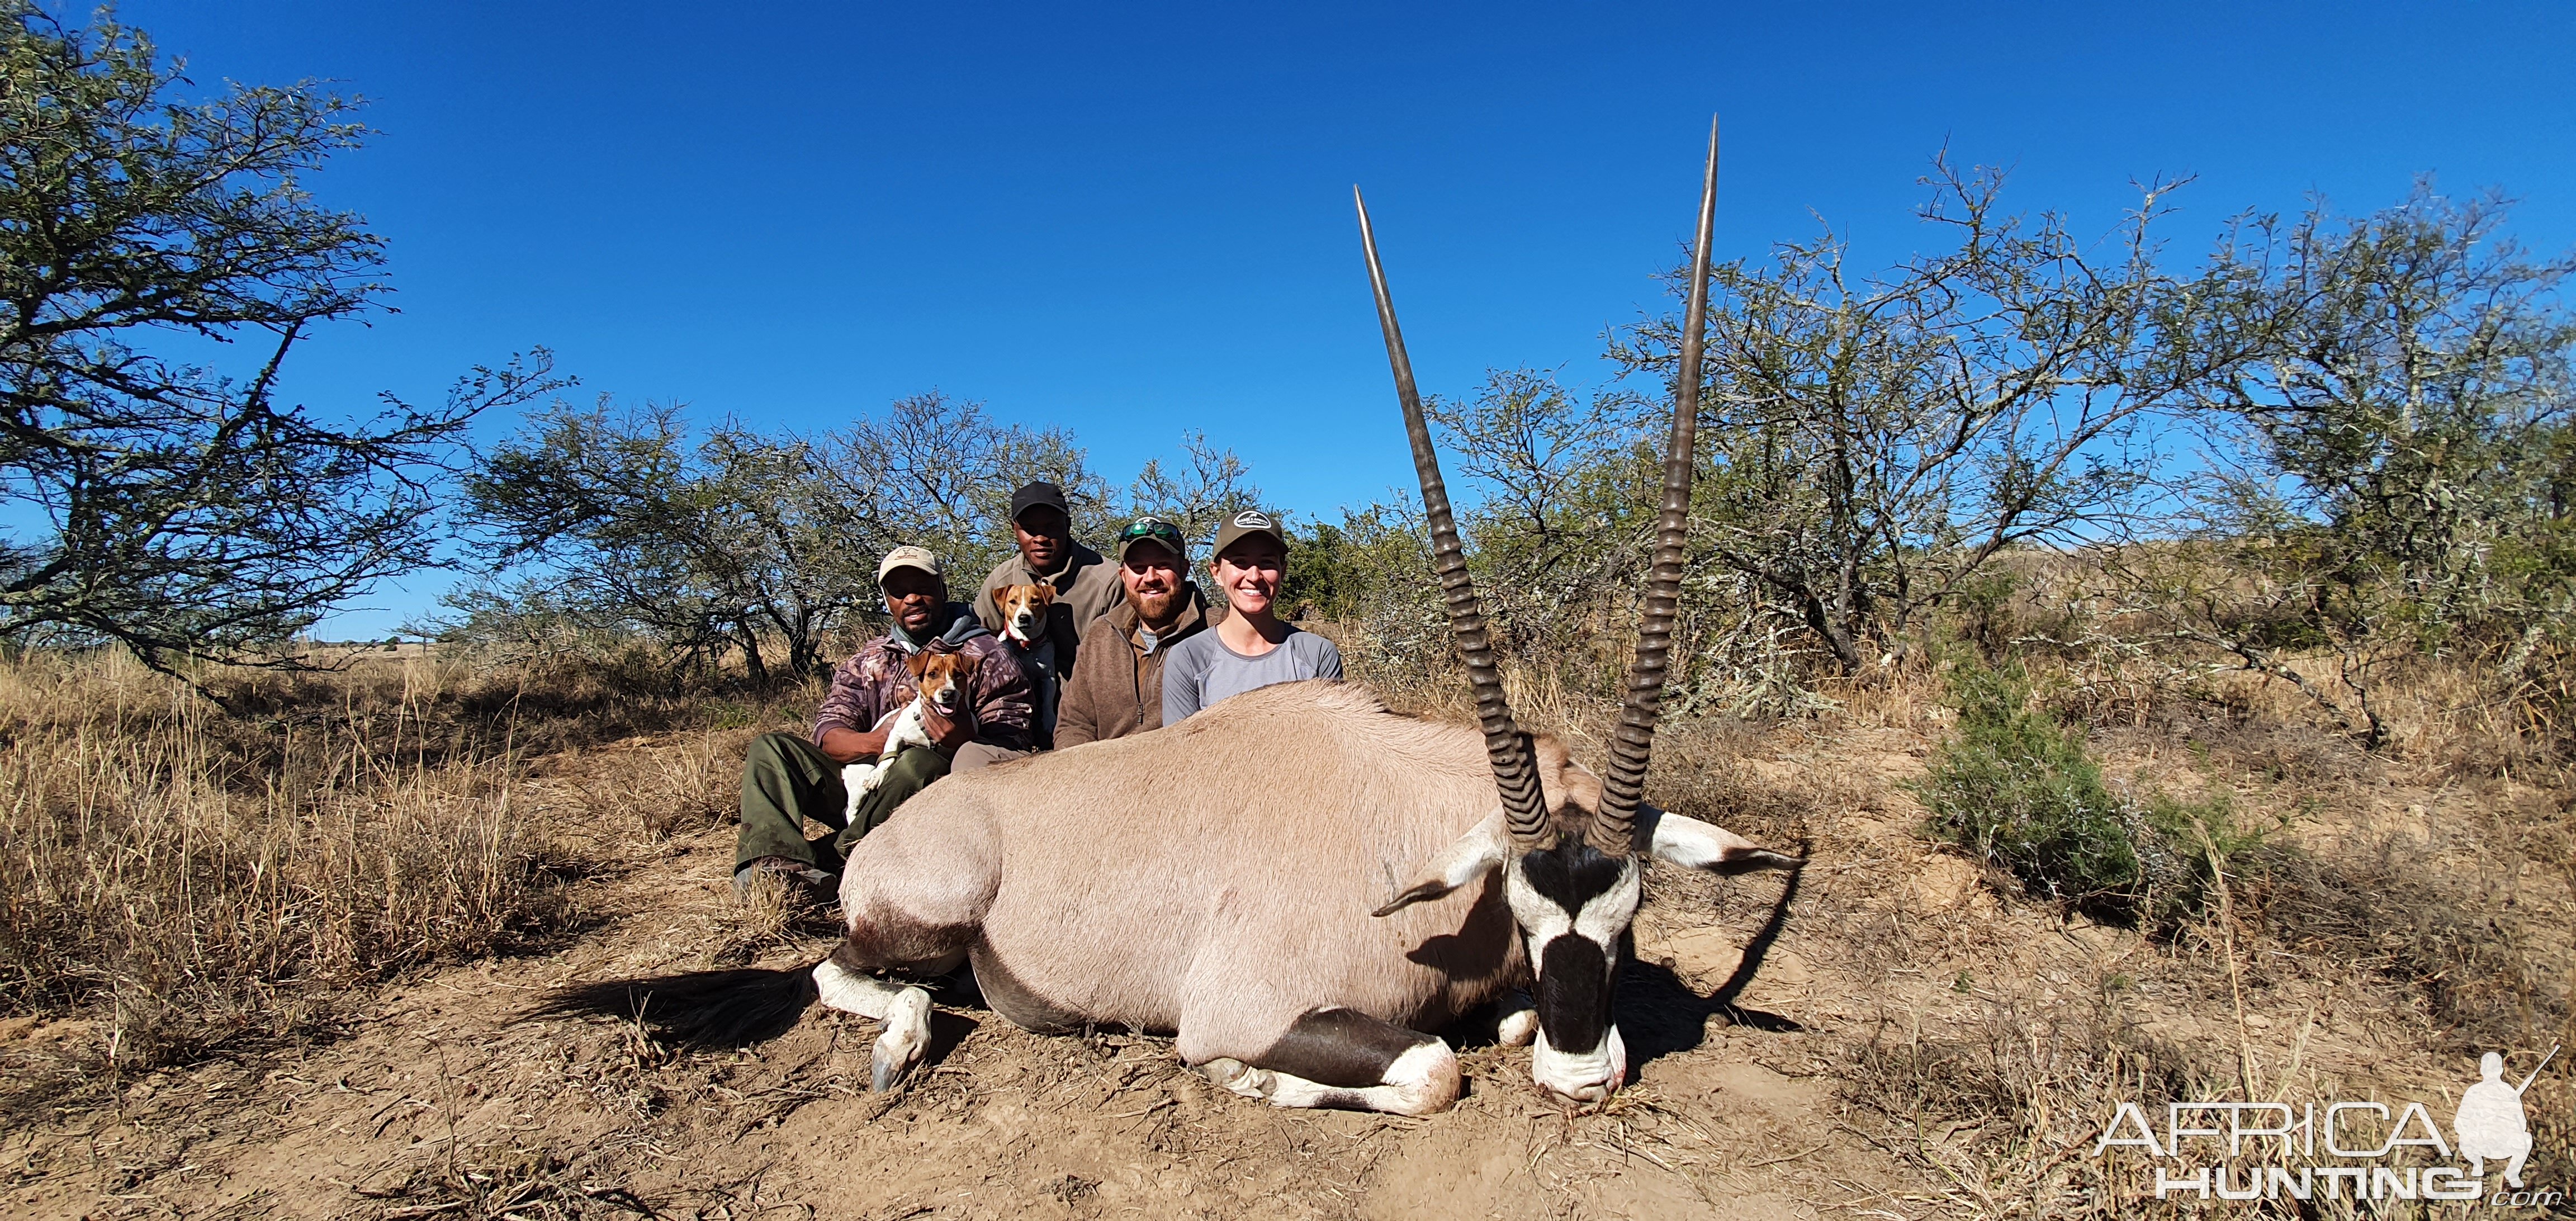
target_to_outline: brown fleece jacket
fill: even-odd
[[[1054,745],[1059,750],[1089,742],[1107,740],[1159,728],[1162,723],[1162,677],[1164,660],[1173,645],[1201,631],[1222,617],[1222,608],[1212,611],[1194,582],[1186,582],[1183,609],[1171,631],[1160,637],[1149,654],[1134,640],[1140,617],[1131,603],[1123,600],[1087,628],[1073,671],[1063,686]]]

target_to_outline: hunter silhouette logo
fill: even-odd
[[[2517,1190],[2523,1186],[2521,1172],[2533,1145],[2521,1097],[2560,1048],[2556,1047],[2515,1087],[2502,1081],[2503,1059],[2497,1052],[2484,1053],[2480,1063],[2482,1079],[2464,1090],[2453,1122],[2459,1155],[2471,1159],[2471,1175],[2483,1177],[2486,1159],[2506,1160],[2504,1175],[2506,1185]]]

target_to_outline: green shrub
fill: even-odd
[[[1929,810],[1926,832],[2011,873],[2029,894],[2105,920],[2169,928],[2200,909],[2210,889],[2213,856],[2222,867],[2260,845],[2261,833],[2239,826],[2223,794],[2189,804],[2157,793],[2141,804],[2111,790],[2079,729],[2064,727],[2030,705],[2030,684],[2018,665],[1997,670],[1961,663],[1947,672],[1950,700],[1957,711],[1957,731],[1934,753],[1925,779],[1912,786]]]

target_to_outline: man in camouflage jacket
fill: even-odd
[[[746,757],[734,884],[742,892],[756,873],[777,873],[820,899],[837,892],[836,877],[850,848],[915,793],[952,770],[969,770],[1028,753],[1033,715],[1029,675],[965,604],[950,602],[939,559],[923,548],[906,546],[890,551],[879,565],[878,580],[894,623],[887,635],[869,641],[837,669],[809,737],[770,732],[753,742]],[[972,661],[965,716],[946,718],[930,708],[923,719],[934,748],[908,747],[889,766],[882,783],[851,813],[841,773],[845,764],[881,755],[893,720],[917,695],[906,658],[923,651],[961,653]],[[838,830],[834,836],[808,842],[802,828],[808,817]]]

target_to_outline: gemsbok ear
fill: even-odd
[[[1804,866],[1804,859],[1765,849],[1742,837],[1708,823],[1677,815],[1641,802],[1634,831],[1639,852],[1674,864],[1729,875],[1766,869],[1793,870]]]
[[[1445,896],[1500,868],[1506,859],[1510,839],[1502,811],[1498,809],[1428,861],[1410,883],[1392,899],[1371,914],[1382,918],[1413,904]]]

